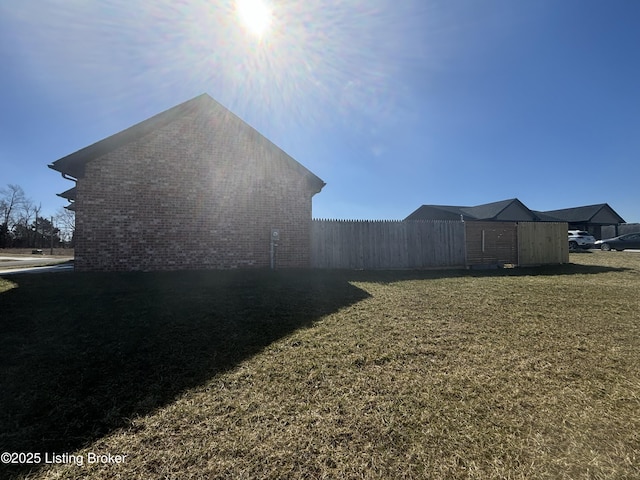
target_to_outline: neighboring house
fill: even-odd
[[[602,227],[612,226],[616,228],[625,221],[607,203],[549,211],[532,211],[516,198],[502,201],[470,207],[458,206],[423,205],[408,216],[405,220],[454,220],[475,221],[504,221],[527,222],[568,222],[569,229],[586,230],[597,238],[602,238]]]
[[[475,206],[454,206],[432,205],[423,205],[408,216],[404,220],[453,220],[476,221],[507,221],[522,222],[539,221],[539,218],[520,201],[517,199],[509,199],[501,201]]]
[[[610,226],[602,226],[602,239],[610,238],[630,233],[640,233],[640,223],[625,223],[620,225]]]
[[[75,265],[77,270],[163,270],[268,267],[273,257],[278,267],[308,267],[310,263],[310,234],[312,214],[312,197],[324,187],[324,182],[243,121],[207,95],[204,94],[56,161],[50,167],[77,184],[60,195],[70,200],[76,213],[76,230]],[[271,238],[273,228],[279,230],[280,237],[272,257]]]
[[[598,239],[602,239],[602,228],[611,226],[616,227],[625,222],[623,218],[614,211],[607,203],[556,210],[535,213],[544,218],[552,218],[558,221],[564,221],[568,223],[570,229],[583,230],[587,231]]]

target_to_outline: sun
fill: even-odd
[[[236,11],[239,18],[245,29],[250,33],[258,37],[262,37],[268,30],[271,24],[272,18],[272,14],[268,5],[262,0],[236,0]]]

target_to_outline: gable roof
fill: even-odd
[[[306,178],[316,194],[326,185],[322,180],[262,135],[256,130],[205,93],[158,114],[115,134],[57,160],[48,167],[60,172],[66,177],[83,178],[86,164],[146,135],[151,132],[161,128],[186,115],[196,112],[214,112],[221,113],[235,123],[234,127],[246,129],[253,134],[253,138],[257,138],[267,143],[269,147],[279,150],[289,166]],[[60,195],[65,195],[68,191]]]
[[[524,213],[522,218],[527,217],[532,220],[536,218],[535,214],[524,205],[521,201],[516,198],[510,199],[489,203],[467,208],[466,210],[478,220],[497,220],[500,215],[508,209],[514,207]],[[514,216],[514,220],[521,220],[521,218],[516,218]]]
[[[527,221],[538,220],[538,217],[519,200],[515,198],[474,206],[457,206],[435,205],[423,205],[404,219],[407,220],[499,220],[501,215],[510,209],[521,213],[508,219],[515,221]]]
[[[607,203],[555,210],[542,212],[535,212],[537,213],[552,217],[562,221],[573,223],[611,224],[616,223],[625,223],[624,219],[613,210]]]

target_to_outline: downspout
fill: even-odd
[[[467,242],[466,227],[463,214],[460,214],[460,222],[462,223],[463,229],[463,241],[464,255],[464,259],[465,269],[469,269],[468,256]]]
[[[75,185],[77,186],[78,179],[64,172],[60,172],[62,177],[66,180],[74,181],[73,182],[77,184]],[[71,206],[75,203],[75,200],[73,200],[66,198],[70,203],[70,204],[63,208],[67,208]],[[55,169],[53,165],[54,164],[51,164],[47,166],[52,169]]]
[[[517,258],[517,266],[521,266],[521,256],[519,239],[520,237],[520,222],[516,222],[516,238]]]
[[[74,177],[64,172],[59,170],[55,167],[54,163],[48,165],[48,168],[55,170],[60,172],[62,177],[66,180],[68,180],[73,181],[77,183],[77,178]]]

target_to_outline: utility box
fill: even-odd
[[[278,229],[271,229],[270,248],[270,268],[275,271],[276,265],[276,252],[280,238],[280,233]]]

